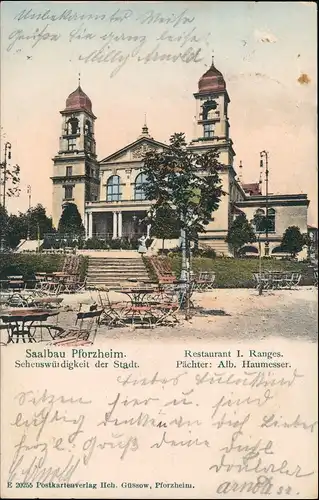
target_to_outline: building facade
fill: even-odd
[[[168,146],[151,137],[147,125],[143,126],[141,134],[135,141],[101,160],[97,160],[94,132],[95,115],[93,114],[91,101],[79,86],[68,98],[62,114],[62,129],[59,150],[53,161],[53,224],[57,227],[65,203],[71,202],[77,205],[86,229],[86,238],[98,237],[102,239],[132,237],[142,234],[149,234],[150,228],[142,222],[151,206],[151,202],[146,200],[142,186],[145,181],[143,173],[143,155],[150,150],[164,151]],[[230,224],[237,215],[244,212],[250,221],[256,213],[268,215],[272,222],[267,239],[265,234],[259,234],[263,254],[277,254],[284,231],[291,225],[297,225],[303,233],[307,233],[307,213],[309,202],[307,195],[299,194],[281,195],[265,194],[262,182],[245,185],[235,171],[234,162],[235,153],[230,135],[229,105],[230,101],[223,75],[215,66],[214,61],[208,71],[199,79],[197,92],[194,93],[196,112],[196,123],[194,136],[188,147],[192,152],[201,153],[210,150],[216,150],[223,168],[220,175],[223,189],[226,194],[222,197],[218,210],[213,213],[211,221],[206,228],[206,232],[200,235],[200,242],[214,248],[217,253],[227,255],[233,254],[225,240]],[[259,244],[255,243],[247,246],[247,252],[254,254],[259,252]]]

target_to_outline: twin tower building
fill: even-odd
[[[86,95],[79,84],[78,88],[67,97],[65,108],[60,112],[62,117],[62,128],[59,143],[59,151],[53,159],[53,223],[56,228],[66,202],[76,204],[84,224],[87,238],[108,239],[112,238],[135,237],[149,232],[149,227],[145,227],[142,222],[151,205],[145,198],[142,186],[145,180],[142,170],[144,153],[152,149],[162,151],[169,146],[152,138],[147,126],[143,126],[140,136],[133,142],[101,160],[97,159],[95,133],[95,117],[90,98]],[[274,219],[274,231],[268,236],[270,253],[277,249],[292,212],[296,216],[301,227],[307,232],[307,209],[309,202],[306,195],[270,195],[267,201],[261,192],[260,183],[244,184],[238,179],[233,165],[235,153],[230,135],[228,108],[230,101],[224,77],[213,63],[198,81],[198,90],[194,95],[196,106],[196,122],[194,138],[188,146],[190,150],[200,153],[213,149],[218,151],[220,161],[224,166],[221,176],[223,189],[226,193],[205,232],[200,238],[220,254],[230,255],[231,251],[225,241],[228,229],[234,217],[242,212],[246,213],[248,220],[252,219],[256,210],[264,210],[267,202],[269,215]],[[259,253],[257,246],[253,246],[246,250]]]

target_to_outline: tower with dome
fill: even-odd
[[[57,227],[64,204],[68,202],[72,202],[76,204],[83,221],[85,220],[85,202],[99,199],[99,164],[97,160],[94,126],[96,118],[92,110],[92,102],[82,89],[79,81],[77,89],[69,95],[66,101],[65,107],[60,113],[62,117],[62,125],[61,134],[59,140],[59,148],[58,152],[53,159],[53,174],[52,178],[53,186],[53,223]]]

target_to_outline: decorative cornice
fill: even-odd
[[[168,149],[169,147],[168,145],[147,137],[140,137],[132,143],[131,143],[119,150],[110,155],[102,160],[99,161],[100,164],[105,163],[106,163],[121,155],[127,151],[143,143],[146,143],[154,147]]]
[[[74,175],[69,177],[63,176],[54,176],[50,177],[54,184],[58,184],[62,183],[71,184],[88,181],[89,182],[98,185],[100,185],[100,179],[99,179],[85,175]]]
[[[73,109],[67,110],[67,109],[60,111],[60,114],[63,115],[71,115],[77,113],[83,113],[88,115],[94,120],[98,119],[97,118],[94,114],[86,109],[82,108],[77,108],[79,109]]]
[[[55,163],[63,163],[78,162],[87,161],[85,162],[90,162],[90,164],[96,166],[94,167],[99,167],[99,163],[96,158],[96,156],[94,157],[89,156],[86,154],[83,154],[79,155],[74,155],[66,157],[67,156],[61,156],[57,155],[51,159]]]
[[[227,103],[231,103],[228,93],[226,89],[224,90],[220,90],[215,92],[210,90],[206,91],[197,92],[192,95],[197,99],[202,97],[205,98],[210,96],[215,97],[216,97],[220,95],[225,95],[227,99]]]
[[[276,199],[268,199],[268,206],[309,206],[310,201],[306,199],[301,199],[295,198],[285,199],[280,199],[274,200]],[[237,201],[235,206],[242,207],[266,207],[267,203],[264,197],[262,199],[257,197],[253,200],[249,199],[242,201]]]

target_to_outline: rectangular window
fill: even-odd
[[[68,139],[68,150],[70,151],[74,151],[76,148],[76,140],[75,138],[73,139]]]
[[[69,200],[73,199],[73,186],[65,186],[65,200]]]
[[[66,177],[71,177],[72,175],[72,166],[67,166],[66,169]]]
[[[213,137],[214,133],[214,125],[212,124],[206,124],[202,127],[204,128],[204,136],[205,138],[209,137]]]
[[[119,201],[121,200],[121,196],[122,194],[120,190],[120,186],[118,185],[109,185],[107,188],[107,201]]]

